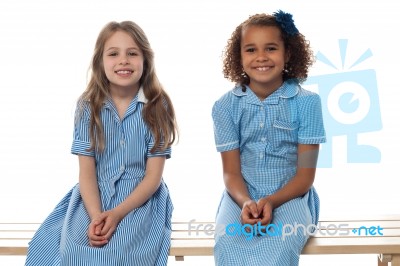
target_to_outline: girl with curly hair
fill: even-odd
[[[136,23],[129,21],[108,23],[99,34],[95,47],[91,65],[92,74],[87,87],[80,97],[78,101],[71,152],[79,157],[79,183],[71,189],[42,224],[29,244],[26,266],[84,265],[89,266],[136,265],[163,266],[167,264],[170,245],[171,221],[173,207],[168,189],[162,177],[165,162],[171,153],[171,147],[177,136],[177,130],[173,105],[169,97],[159,82],[155,71],[153,51],[144,32]]]
[[[300,84],[307,78],[308,71],[314,60],[309,43],[296,27],[291,14],[280,11],[271,14],[258,14],[251,16],[237,27],[227,44],[224,56],[223,72],[226,78],[236,83],[235,87],[215,102],[212,112],[216,148],[221,154],[225,187],[218,209],[216,219],[217,228],[226,228],[222,231],[217,231],[215,238],[216,242],[214,252],[216,265],[298,265],[300,254],[310,234],[314,233],[319,215],[319,199],[313,184],[316,172],[319,144],[326,141],[322,117],[321,102],[318,95],[302,88]]]

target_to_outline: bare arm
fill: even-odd
[[[244,224],[253,224],[259,221],[258,216],[257,205],[250,197],[243,177],[241,171],[240,154],[239,149],[223,152],[221,153],[223,168],[223,176],[226,189],[229,194],[240,208],[242,209],[241,216],[241,222]]]
[[[93,246],[101,246],[107,243],[107,239],[104,238],[101,234],[101,230],[103,223],[97,224],[93,221],[97,219],[102,212],[99,190],[97,180],[95,165],[95,161],[94,157],[89,156],[79,155],[79,179],[80,193],[87,212],[91,221],[88,228],[87,234],[89,239],[89,243]]]
[[[247,200],[251,200],[241,172],[239,149],[229,151],[223,152],[221,154],[223,170],[223,175],[224,181],[227,191],[241,209],[243,205]]]
[[[88,156],[79,155],[79,177],[80,193],[87,211],[91,220],[102,212],[100,200],[99,190],[98,188],[94,157]]]
[[[164,157],[152,157],[147,160],[145,177],[124,201],[114,208],[104,212],[97,216],[92,223],[89,230],[93,236],[93,241],[90,242],[94,246],[101,246],[107,243],[115,231],[119,223],[128,213],[144,204],[156,191],[159,188],[166,158]]]
[[[145,175],[143,179],[140,183],[128,197],[119,205],[115,208],[115,212],[122,218],[126,216],[130,212],[134,209],[139,207],[145,203],[157,190],[161,182],[162,175],[164,168],[166,158],[164,157],[152,157],[148,158],[146,165],[146,171]]]
[[[100,247],[108,243],[119,223],[128,213],[144,204],[155,192],[158,188],[160,184],[165,162],[165,157],[152,157],[147,160],[145,176],[138,186],[134,189],[128,197],[116,207],[114,209],[102,212],[101,207],[99,192],[96,179],[94,159],[90,160],[91,156],[86,158],[80,159],[82,162],[81,172],[86,174],[82,174],[82,182],[81,186],[83,186],[82,197],[91,220],[88,231],[89,241],[92,246]]]
[[[301,196],[308,192],[312,185],[314,181],[316,170],[316,165],[318,156],[319,144],[298,144],[298,163],[296,175],[284,186],[279,190],[275,193],[259,200],[258,205],[259,212],[262,213],[262,224],[268,224],[272,218],[272,210],[278,207],[288,201]]]

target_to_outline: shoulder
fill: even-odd
[[[229,106],[234,105],[243,100],[247,96],[247,92],[243,92],[242,89],[243,88],[239,85],[236,85],[236,86],[227,92],[222,95],[214,104],[214,106]]]
[[[282,93],[281,97],[286,98],[293,98],[310,96],[311,97],[319,97],[317,93],[311,91],[303,88],[299,82],[295,79],[292,79],[285,81],[283,85],[282,86]]]
[[[320,102],[320,97],[317,93],[306,89],[302,87],[299,83],[295,81],[292,81],[288,83],[288,87],[292,87],[291,91],[296,91],[296,92],[293,98],[298,102],[300,103],[319,102]]]
[[[91,112],[92,114],[91,107],[89,101],[79,99],[77,102],[75,112],[75,119],[74,117],[75,124],[80,123],[84,123],[88,124],[90,122]]]
[[[314,97],[318,98],[320,96],[317,93],[303,88],[300,84],[299,86],[299,89],[298,96],[303,97]]]
[[[296,79],[290,79],[285,81],[283,86],[285,89],[285,94],[288,94],[288,98],[295,96],[295,98],[298,97],[310,96],[313,97],[319,97],[318,94],[309,90],[305,89],[302,87],[300,82]]]
[[[301,115],[303,115],[315,113],[320,113],[322,109],[321,100],[320,95],[315,92],[305,89],[299,85],[299,90],[295,98],[296,105],[299,110]]]
[[[309,104],[320,104],[321,100],[319,95],[316,93],[305,89],[301,87],[300,86],[299,92],[296,98],[300,104],[308,105]]]
[[[318,109],[321,109],[321,100],[319,95],[315,92],[306,89],[302,87],[300,83],[295,80],[287,80],[284,85],[284,89],[282,93],[282,98],[286,98],[287,102],[292,110],[297,109],[300,114],[305,114],[305,113],[318,111]]]

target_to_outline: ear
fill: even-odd
[[[285,63],[288,63],[290,59],[291,55],[289,51],[286,51],[285,54]]]

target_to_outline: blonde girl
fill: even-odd
[[[170,246],[171,218],[173,208],[168,189],[162,177],[165,160],[171,156],[171,146],[177,138],[177,130],[173,105],[157,78],[154,63],[154,55],[146,35],[136,23],[129,21],[119,22],[109,22],[102,30],[97,39],[91,64],[91,77],[87,87],[78,100],[71,152],[79,157],[79,181],[61,201],[43,223],[29,244],[26,265],[94,265],[166,265]]]

